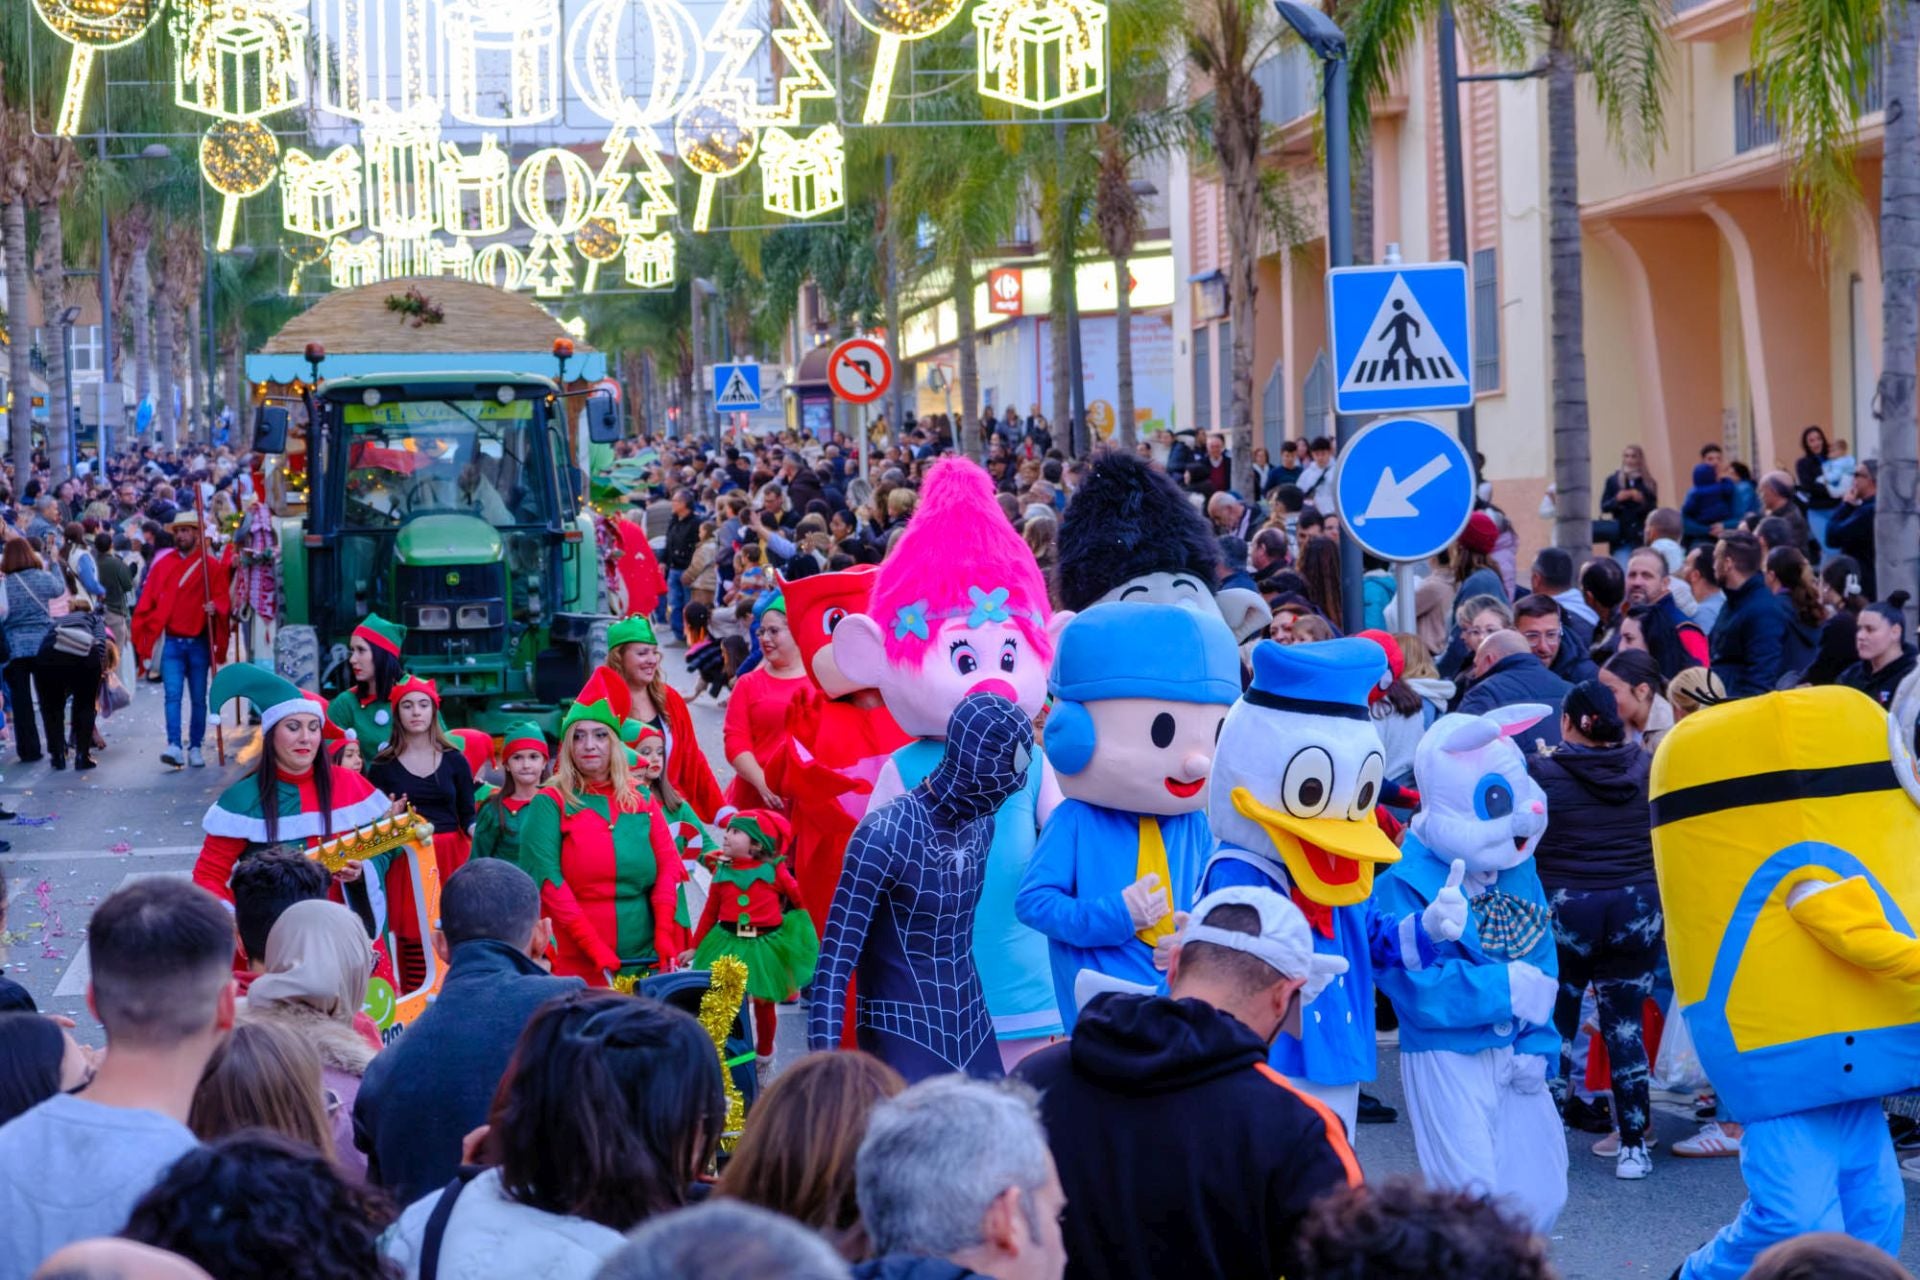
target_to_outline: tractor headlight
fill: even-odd
[[[448,606],[426,605],[418,607],[417,618],[413,628],[424,631],[444,631],[452,628],[452,614]]]
[[[485,629],[494,625],[491,605],[486,603],[460,605],[455,614],[455,626],[459,629]]]

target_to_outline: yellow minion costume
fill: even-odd
[[[1653,844],[1674,983],[1703,1066],[1731,1110],[1747,1123],[1741,1164],[1750,1194],[1737,1219],[1687,1261],[1680,1274],[1693,1280],[1730,1280],[1744,1275],[1764,1248],[1808,1231],[1842,1231],[1897,1255],[1905,1218],[1902,1184],[1879,1099],[1920,1086],[1920,876],[1920,785],[1904,731],[1889,732],[1889,718],[1867,697],[1848,688],[1818,687],[1776,693],[1698,712],[1682,721],[1659,746],[1652,773]]]

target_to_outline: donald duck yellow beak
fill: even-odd
[[[1397,862],[1401,853],[1370,816],[1362,820],[1326,817],[1301,818],[1258,802],[1245,787],[1235,787],[1230,796],[1239,814],[1258,824],[1266,834],[1302,895],[1317,903],[1334,907],[1358,904],[1370,895],[1376,865]]]

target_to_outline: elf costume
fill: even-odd
[[[448,731],[448,736],[457,745],[473,776],[476,809],[492,798],[497,788],[480,780],[481,771],[493,762],[493,739],[485,730],[474,728],[461,728]]]
[[[683,860],[710,864],[720,847],[707,825],[702,823],[690,804],[676,792],[670,800],[661,784],[666,780],[663,776],[654,780],[649,793],[661,809],[671,837]],[[638,746],[650,738],[665,739],[660,729],[628,720],[628,725],[635,727],[634,758],[638,758]]]
[[[492,790],[487,800],[477,800],[477,817],[474,830],[472,853],[474,857],[496,857],[519,865],[522,817],[533,798],[515,799],[510,787]],[[543,758],[551,758],[545,735],[536,724],[528,722],[516,726],[507,733],[502,753],[503,761],[522,751],[537,751]]]
[[[192,874],[194,882],[231,905],[229,882],[238,859],[271,848],[307,849],[329,836],[371,823],[386,814],[390,803],[359,774],[344,770],[329,770],[329,802],[323,812],[312,769],[302,775],[277,777],[277,827],[270,837],[261,804],[258,779],[253,773],[229,786],[202,817],[206,838]],[[235,697],[246,697],[260,713],[263,739],[284,717],[299,713],[323,716],[324,709],[317,699],[265,669],[239,664],[223,667],[211,682],[210,701],[216,710]],[[263,747],[260,768],[276,768],[270,745]]]
[[[541,886],[543,909],[553,921],[557,954],[554,972],[601,984],[612,974],[643,974],[666,966],[686,948],[686,931],[673,919],[679,885],[686,875],[658,805],[636,787],[619,796],[610,782],[587,784],[571,802],[554,785],[543,789],[527,807],[520,821],[520,863]],[[625,684],[611,669],[597,669],[562,721],[562,752],[574,725],[589,721],[607,726],[618,741],[630,702]]]
[[[694,968],[710,969],[718,958],[729,955],[747,965],[747,992],[753,1003],[757,1054],[770,1058],[774,1048],[777,1004],[811,981],[819,953],[819,940],[810,916],[802,906],[800,886],[784,863],[783,849],[792,832],[784,818],[768,810],[747,810],[728,820],[727,831],[743,833],[751,843],[751,856],[723,855],[713,874],[713,885],[695,933]]]
[[[334,697],[328,707],[329,718],[361,743],[364,759],[368,760],[384,746],[392,731],[393,715],[390,704],[371,695],[363,699],[354,687],[350,687]],[[400,660],[407,628],[369,613],[351,635],[365,641],[372,647],[385,652]]]
[[[663,695],[656,710],[668,747],[666,777],[678,794],[685,798],[703,820],[712,821],[725,804],[725,797],[699,745],[685,700],[678,691],[662,682]],[[651,619],[636,614],[613,624],[608,632],[609,653],[627,643],[659,644]],[[608,676],[626,690],[624,674],[608,665]],[[627,690],[624,706],[630,704],[632,694]]]

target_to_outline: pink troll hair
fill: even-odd
[[[972,588],[990,593],[1005,588],[1004,606],[1043,663],[1051,660],[1053,644],[1044,624],[1052,616],[1045,581],[1031,550],[1008,521],[997,500],[993,482],[982,466],[955,456],[941,460],[928,471],[918,505],[892,554],[882,563],[875,577],[867,613],[884,632],[888,662],[897,667],[918,665],[949,610],[969,611],[976,603]],[[924,619],[923,629],[901,624],[904,610],[908,625],[915,616]]]

